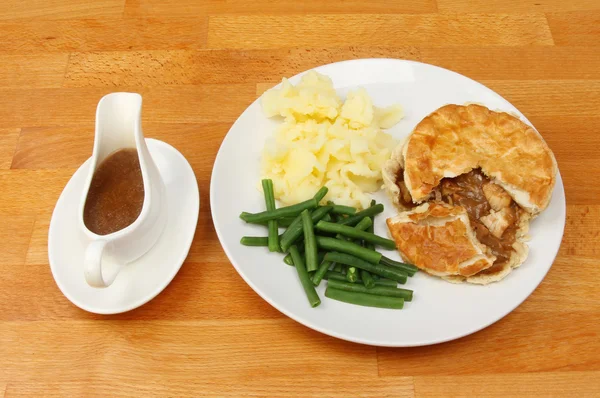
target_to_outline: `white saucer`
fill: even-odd
[[[199,212],[199,194],[197,182],[193,170],[183,155],[170,145],[154,139],[145,140],[166,187],[168,215],[167,224],[160,239],[151,250],[139,259],[125,267],[111,286],[102,289],[90,287],[85,281],[82,265],[83,254],[87,243],[77,224],[77,212],[89,166],[89,159],[78,169],[64,188],[54,210],[49,228],[48,247],[49,262],[53,276],[62,293],[75,305],[87,311],[100,314],[113,314],[128,311],[143,305],[161,292],[175,276],[186,258],[194,236]]]

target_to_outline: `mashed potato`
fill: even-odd
[[[381,185],[383,163],[388,159],[396,143],[391,136],[381,131],[382,128],[390,128],[404,116],[399,104],[383,109],[375,107],[366,91],[362,88],[349,92],[345,103],[340,99],[328,77],[312,71],[303,76],[299,84],[295,87],[284,77],[281,88],[268,90],[262,97],[263,110],[268,117],[281,116],[284,120],[275,133],[266,143],[262,155],[261,170],[262,178],[269,178],[273,180],[275,197],[287,206],[311,198],[323,184],[330,189],[324,201],[331,200],[337,203],[361,208],[368,207],[371,198],[366,193],[377,191]]]

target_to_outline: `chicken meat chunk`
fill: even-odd
[[[487,227],[491,234],[498,238],[501,238],[506,229],[515,222],[515,212],[513,208],[509,207],[505,207],[498,211],[492,209],[489,214],[480,218],[481,223]]]
[[[504,189],[498,185],[491,182],[483,186],[483,191],[486,198],[493,210],[499,211],[510,206],[512,199],[508,193]]]

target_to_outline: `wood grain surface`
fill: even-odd
[[[401,397],[600,397],[600,88],[600,0],[392,0],[299,1],[277,0],[2,0],[0,10],[0,397],[53,396]],[[541,132],[557,156],[567,195],[567,225],[558,258],[544,281],[529,299],[504,319],[475,334],[450,343],[411,349],[376,348],[345,342],[317,333],[285,317],[252,291],[229,264],[213,229],[209,206],[210,173],[219,145],[236,117],[259,95],[282,78],[322,64],[364,57],[389,57],[416,60],[452,69],[488,85],[518,107]],[[91,153],[96,103],[105,93],[124,90],[137,91],[144,96],[143,126],[146,136],[165,140],[179,149],[192,164],[200,187],[202,208],[189,258],[171,284],[154,300],[131,312],[113,316],[90,315],[74,306],[59,292],[48,266],[47,233],[54,204],[70,176]]]

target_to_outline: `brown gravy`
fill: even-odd
[[[490,212],[491,207],[486,198],[483,191],[483,185],[490,181],[484,174],[477,170],[474,170],[468,173],[460,175],[454,178],[444,178],[435,190],[441,193],[441,197],[444,202],[461,206],[467,211],[471,222],[476,221]],[[434,192],[434,195],[439,195]]]
[[[517,231],[516,216],[511,224],[499,238],[491,234],[487,227],[480,222],[479,219],[489,214],[492,209],[483,191],[483,186],[491,181],[478,169],[477,169],[453,178],[443,179],[436,189],[441,193],[441,197],[444,202],[451,204],[459,205],[465,208],[469,216],[470,221],[480,242],[489,247],[497,259],[495,263],[503,263],[509,260],[513,251],[512,245],[515,241]],[[516,214],[518,207],[514,202],[510,202],[513,209],[513,214]]]
[[[497,258],[494,264],[499,265],[509,261],[513,251],[512,245],[515,241],[518,228],[517,222],[521,209],[513,201],[510,205],[515,216],[510,225],[499,238],[491,234],[487,227],[478,220],[482,217],[488,215],[492,209],[483,191],[483,186],[491,181],[478,169],[477,169],[454,178],[444,178],[432,194],[433,199],[440,199],[446,203],[464,207],[468,214],[472,226],[479,241],[490,248],[492,252]],[[402,194],[407,189],[404,182],[402,169],[397,176],[397,184],[401,189],[400,202],[408,208],[415,207],[409,197]]]
[[[400,188],[399,202],[406,208],[410,209],[417,206],[417,205],[412,202],[411,196],[404,182],[404,170],[400,169],[396,175],[396,185]]]
[[[120,230],[132,224],[138,217],[142,209],[144,198],[144,187],[138,155],[136,149],[120,149],[108,156],[97,168],[93,176],[84,209],[84,223],[89,230],[99,235],[106,235]]]

